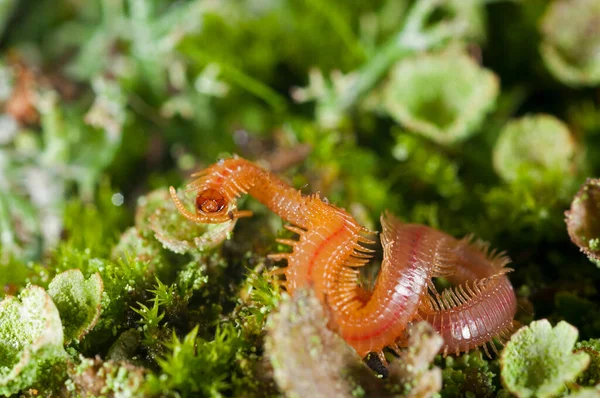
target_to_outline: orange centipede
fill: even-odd
[[[284,227],[298,235],[297,239],[278,239],[280,243],[290,245],[292,252],[269,255],[275,261],[286,260],[288,265],[273,272],[285,275],[284,287],[292,296],[298,288],[311,287],[321,302],[330,309],[330,327],[340,334],[362,357],[374,351],[385,364],[383,349],[388,346],[397,352],[410,322],[423,319],[429,322],[444,339],[443,354],[465,352],[481,346],[489,357],[488,344],[496,351],[492,339],[497,338],[502,344],[510,333],[516,309],[516,298],[511,284],[506,276],[508,259],[504,254],[491,252],[485,244],[467,239],[459,240],[441,231],[422,225],[404,223],[387,212],[381,218],[382,229],[381,240],[384,253],[380,272],[372,291],[363,290],[359,282],[360,268],[372,259],[375,233],[359,225],[349,213],[321,199],[318,194],[306,196],[263,168],[242,158],[224,159],[191,177],[196,178],[186,189],[197,192],[194,212],[188,210],[171,186],[170,193],[179,212],[191,221],[202,223],[219,223],[242,217],[252,216],[251,212],[237,210],[236,199],[243,194],[251,195],[290,224]],[[457,286],[438,293],[432,281],[435,277],[444,277]]]

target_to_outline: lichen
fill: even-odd
[[[595,386],[600,384],[600,339],[591,339],[586,341],[578,342],[575,346],[574,352],[583,352],[589,355],[590,359],[590,364],[586,370],[577,378],[577,383],[584,386]]]
[[[18,298],[12,297],[5,298],[0,304],[0,394],[7,395],[15,394],[24,389],[33,387],[44,378],[48,378],[56,364],[63,363],[66,359],[66,353],[63,348],[63,330],[59,313],[51,298],[41,287],[31,286],[21,292]],[[39,385],[45,390],[51,390],[52,385]]]
[[[67,344],[73,340],[79,340],[89,332],[97,323],[100,315],[101,307],[101,300],[103,289],[103,284],[99,273],[92,274],[86,281],[80,270],[74,270],[66,271],[56,276],[50,283],[48,287],[48,293],[59,311],[64,331],[64,341]]]
[[[501,372],[503,383],[509,391],[520,397],[548,397],[553,396],[565,389],[565,383],[574,381],[579,374],[589,365],[590,356],[583,352],[572,353],[578,334],[577,329],[562,320],[553,328],[547,320],[533,321],[529,326],[522,328],[514,334],[501,354]]]
[[[507,182],[513,182],[519,179],[530,180],[538,184],[546,182],[553,177],[558,176],[565,178],[573,174],[575,165],[574,161],[577,149],[574,139],[565,124],[556,118],[549,115],[531,115],[509,122],[502,130],[494,148],[493,157],[494,170]]]
[[[327,328],[327,318],[320,303],[310,291],[296,292],[293,298],[285,296],[276,314],[272,315],[268,325],[269,335],[265,349],[272,365],[275,379],[280,389],[289,397],[299,397],[320,395],[327,396],[352,397],[358,385],[352,374],[362,368],[365,373],[369,371],[362,363],[360,357],[337,335]]]
[[[401,353],[398,359],[393,361],[388,370],[389,384],[391,385],[395,384],[402,387],[401,391],[403,396],[412,398],[427,397],[433,396],[441,390],[442,386],[442,372],[440,368],[432,365],[433,360],[443,345],[443,339],[434,330],[430,325],[425,322],[419,322],[411,326],[408,331],[408,349]]]
[[[545,64],[553,75],[559,80],[571,86],[591,86],[600,83],[600,44],[598,22],[600,15],[600,6],[596,0],[578,0],[570,1],[560,0],[550,4],[540,24],[540,29],[543,36],[540,48]]]
[[[566,212],[566,219],[567,229],[572,242],[576,244],[580,249],[584,253],[593,261],[600,262],[600,246],[599,242],[600,232],[600,179],[588,179],[582,186],[572,201],[570,210]]]
[[[498,79],[491,71],[481,68],[465,54],[455,51],[447,51],[442,53],[422,55],[401,61],[394,68],[386,85],[384,104],[389,115],[411,131],[422,135],[440,144],[448,145],[465,140],[477,131],[487,112],[493,108],[499,89]]]

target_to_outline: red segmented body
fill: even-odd
[[[318,195],[304,196],[277,177],[252,163],[240,158],[222,160],[195,176],[199,178],[188,185],[189,189],[198,191],[195,214],[188,211],[171,188],[171,194],[180,212],[191,221],[206,223],[219,223],[233,218],[249,216],[251,212],[235,210],[235,199],[244,192],[253,196],[292,225],[285,227],[299,235],[299,240],[278,240],[292,246],[292,252],[270,255],[275,260],[287,260],[289,266],[276,272],[285,274],[285,287],[291,295],[299,288],[308,286],[314,289],[318,297],[331,311],[330,325],[362,356],[375,351],[382,357],[382,349],[387,346],[397,349],[396,342],[401,339],[408,324],[414,319],[426,319],[445,339],[445,351],[457,353],[484,345],[494,337],[506,337],[516,310],[516,299],[510,283],[505,276],[507,257],[487,254],[487,247],[479,243],[472,244],[467,240],[458,240],[445,233],[423,225],[405,224],[387,214],[382,217],[384,258],[374,290],[367,293],[359,287],[359,268],[369,261],[373,251],[363,244],[375,243],[369,237],[372,232],[359,225],[347,212],[321,200]],[[444,276],[459,286],[439,295],[432,286],[432,277]]]
[[[497,275],[491,278],[477,280],[470,286],[466,283],[457,288],[446,291],[438,298],[423,306],[419,312],[422,318],[430,323],[442,336],[445,342],[444,352],[466,352],[481,345],[489,356],[489,353],[485,344],[489,343],[495,352],[496,348],[492,342],[492,338],[497,338],[503,343],[508,336],[512,329],[512,321],[516,308],[516,299],[511,283],[505,275]]]
[[[504,254],[489,253],[489,247],[481,242],[469,243],[470,238],[459,241],[454,262],[456,266],[455,271],[447,277],[456,287],[445,291],[440,295],[435,295],[425,302],[419,312],[422,318],[430,323],[444,337],[445,343],[444,352],[464,352],[481,345],[489,357],[486,342],[496,352],[496,348],[491,339],[496,338],[502,343],[509,337],[513,324],[513,318],[517,308],[516,295],[505,273],[511,270],[503,267],[510,261]]]

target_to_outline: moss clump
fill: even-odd
[[[81,396],[98,397],[106,396],[123,397],[144,397],[148,396],[145,390],[145,378],[147,373],[145,369],[134,366],[127,362],[107,361],[103,361],[98,358],[94,359],[88,359],[81,357],[78,363],[70,362],[68,371],[70,378],[65,384],[65,389],[70,394],[76,394]]]
[[[441,363],[444,367],[443,374],[443,378],[444,388],[441,394],[443,398],[458,397],[495,397],[496,387],[494,379],[497,374],[497,363],[484,359],[480,350],[475,352],[466,353],[457,358],[450,356],[445,358]]]

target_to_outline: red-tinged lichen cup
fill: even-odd
[[[566,212],[566,220],[568,232],[572,241],[593,261],[600,264],[600,179],[595,179],[589,178],[580,189],[573,200],[570,210]]]

